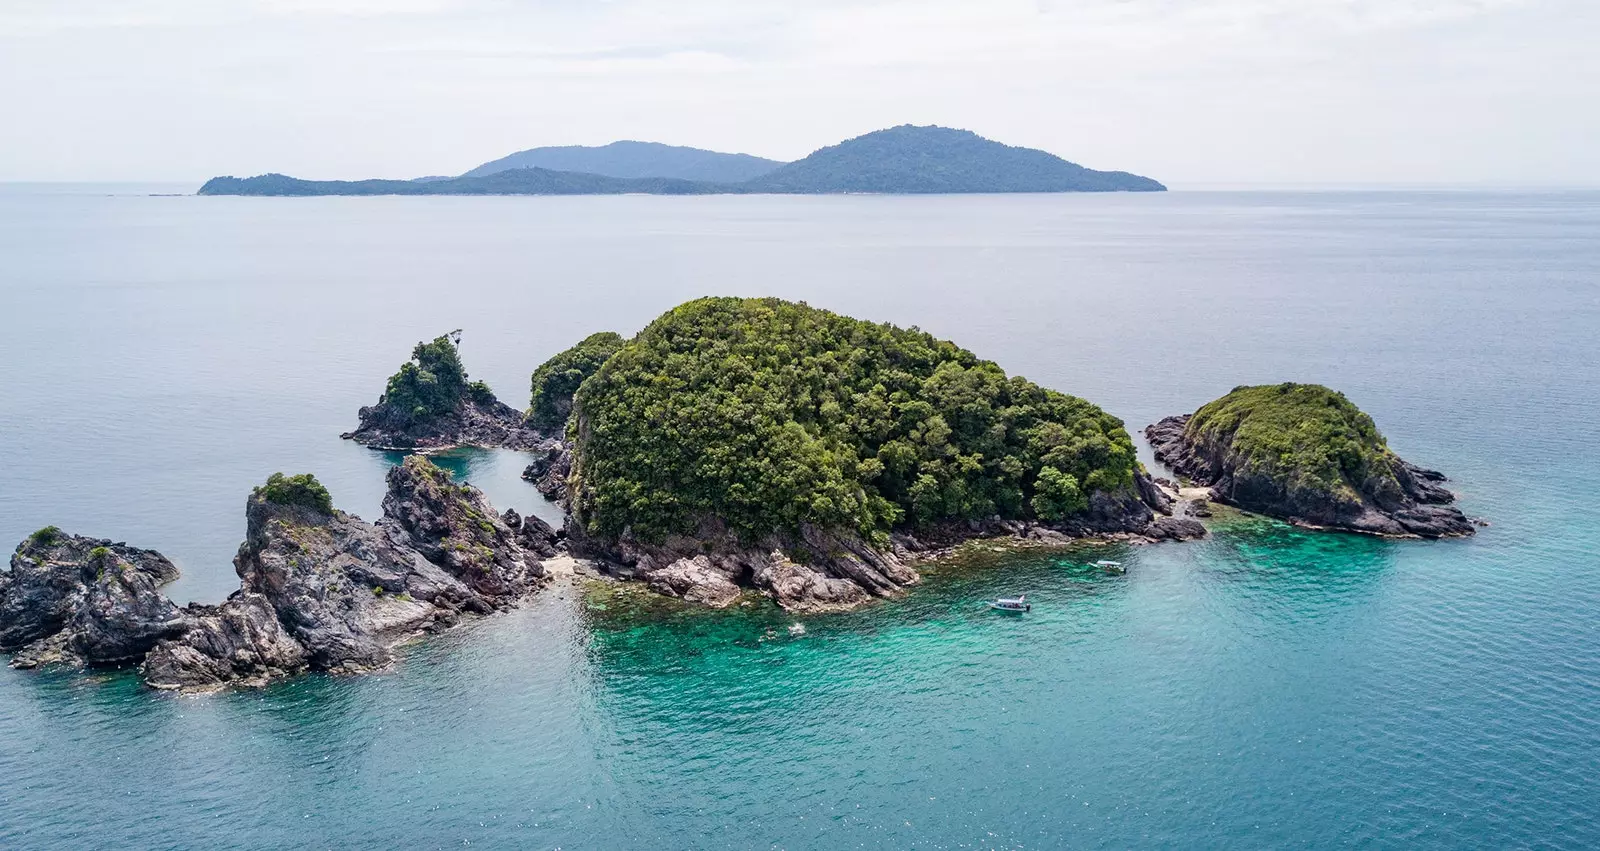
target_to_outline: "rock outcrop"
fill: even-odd
[[[718,521],[708,520],[691,536],[671,536],[659,543],[643,542],[626,535],[613,542],[588,538],[577,524],[569,519],[567,534],[574,554],[622,566],[622,575],[642,581],[655,592],[716,608],[733,603],[746,587],[766,594],[788,611],[815,612],[849,609],[876,597],[886,597],[920,581],[917,573],[892,552],[881,551],[855,536],[805,526],[797,535],[772,535],[754,543],[744,542]]]
[[[423,450],[433,451],[463,446],[533,450],[547,442],[544,436],[524,423],[523,413],[491,397],[485,400],[465,400],[455,409],[438,415],[417,417],[381,400],[378,404],[361,408],[358,413],[360,425],[354,430],[340,436],[377,449],[402,451]]]
[[[565,505],[567,500],[568,478],[571,472],[573,459],[570,443],[559,440],[550,440],[536,448],[535,460],[525,468],[521,478],[534,484],[536,489],[549,500]]]
[[[1444,475],[1412,465],[1390,452],[1366,417],[1333,391],[1309,385],[1282,385],[1266,388],[1242,388],[1202,409],[1200,414],[1168,417],[1144,430],[1157,459],[1181,476],[1210,489],[1217,501],[1305,526],[1386,536],[1433,538],[1472,535],[1475,527],[1453,504],[1456,497],[1442,486]],[[1277,426],[1262,409],[1282,396],[1311,407],[1314,413],[1297,415],[1302,425],[1311,416],[1353,421],[1350,429]],[[1255,393],[1233,402],[1226,415],[1196,422],[1196,417],[1242,393]],[[1189,512],[1195,516],[1209,516],[1208,506],[1197,503]],[[1271,452],[1257,451],[1251,442],[1271,442]],[[1330,446],[1308,445],[1324,439]]]
[[[517,528],[512,528],[479,490],[469,485],[454,482],[446,471],[420,456],[413,456],[387,473],[388,490],[383,502],[384,517],[379,523],[394,541],[417,552],[481,597],[485,605],[494,608],[521,597],[541,584],[546,574],[537,558],[529,557],[522,546],[523,534],[533,534],[542,521],[518,519]]]
[[[177,572],[161,554],[45,529],[20,544],[7,574],[0,575],[0,648],[19,649],[11,664],[24,668],[50,663],[90,665],[142,662],[140,672],[151,686],[166,689],[209,689],[231,684],[257,684],[310,669],[346,673],[377,669],[390,663],[394,646],[412,636],[450,626],[466,613],[484,614],[510,607],[546,583],[542,558],[557,553],[558,535],[538,519],[498,515],[478,489],[451,481],[447,473],[419,455],[390,471],[383,519],[375,525],[333,508],[325,489],[310,476],[273,477],[247,500],[247,536],[234,561],[243,586],[221,605],[177,607],[157,589]]]
[[[233,685],[256,686],[305,671],[309,662],[306,648],[288,634],[269,598],[261,594],[239,590],[220,606],[190,605],[185,612],[189,629],[179,638],[160,641],[145,658],[140,670],[145,682],[155,688],[201,690]]]
[[[377,404],[359,409],[359,427],[340,436],[375,448],[406,451],[443,449],[459,446],[497,447],[532,450],[546,438],[525,422],[522,413],[498,401],[488,386],[480,381],[469,381],[457,349],[460,331],[417,344],[410,359],[389,380]]]
[[[114,664],[137,659],[164,638],[180,634],[185,629],[181,611],[159,592],[159,586],[177,577],[177,569],[161,554],[106,540],[65,534],[51,526],[23,540],[11,558],[9,572],[0,576],[0,648],[18,651],[11,663],[18,668],[51,663]]]

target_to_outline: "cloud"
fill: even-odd
[[[1172,182],[1242,179],[1384,179],[1421,172],[1441,180],[1583,173],[1600,180],[1600,156],[1577,141],[1600,130],[1576,104],[1592,100],[1600,65],[1584,35],[1600,29],[1600,8],[1583,0],[553,0],[82,0],[0,4],[0,95],[14,120],[0,128],[0,177],[129,177],[279,169],[318,176],[437,173],[538,144],[595,143],[626,136],[792,157],[849,135],[904,121],[965,126],[1010,142],[1045,147],[1092,165],[1149,171]]]

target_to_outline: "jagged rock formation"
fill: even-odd
[[[485,383],[469,381],[458,352],[459,331],[416,345],[411,359],[391,378],[377,404],[359,409],[359,427],[340,436],[374,448],[397,450],[434,450],[462,446],[495,447],[530,450],[545,441],[544,436],[526,422],[522,413],[499,401]]]
[[[1210,487],[1217,501],[1307,526],[1387,536],[1432,538],[1472,535],[1475,527],[1453,504],[1456,497],[1442,486],[1444,475],[1406,462],[1390,451],[1370,419],[1340,394],[1316,385],[1287,384],[1240,388],[1200,409],[1196,414],[1169,417],[1145,429],[1157,459],[1199,485]],[[1208,516],[1209,510],[1202,504],[1194,516]]]
[[[526,554],[521,542],[534,535],[542,521],[518,519],[517,529],[512,528],[476,487],[454,482],[446,471],[417,455],[387,473],[388,491],[383,501],[384,517],[379,523],[394,541],[417,552],[478,595],[487,607],[495,607],[524,595],[541,583],[545,574],[540,562]],[[554,533],[548,539],[534,543],[553,550]]]
[[[546,583],[541,558],[556,554],[559,535],[537,519],[498,515],[478,489],[451,481],[447,473],[419,455],[390,471],[383,519],[375,525],[333,508],[325,489],[310,476],[274,476],[247,500],[247,537],[234,561],[243,587],[220,606],[177,607],[156,588],[177,575],[170,562],[153,552],[42,529],[19,546],[9,573],[0,576],[0,648],[23,648],[12,661],[19,668],[54,662],[95,665],[142,661],[141,672],[151,686],[170,689],[207,689],[234,683],[257,684],[305,670],[361,672],[389,664],[394,646],[412,636],[452,625],[465,613],[485,614],[511,606]]]
[[[548,499],[565,505],[567,500],[568,480],[572,467],[572,456],[571,445],[565,441],[552,440],[540,447],[534,461],[525,468],[522,474],[523,479],[533,483],[538,491]]]
[[[0,648],[19,651],[11,663],[16,667],[32,667],[46,663],[113,664],[140,658],[161,639],[183,632],[181,611],[157,589],[178,576],[176,568],[161,554],[105,540],[67,534],[48,526],[23,541],[12,556],[9,572],[0,576]]]
[[[220,606],[190,605],[186,611],[188,630],[179,638],[158,643],[145,658],[140,671],[148,685],[163,689],[210,689],[232,684],[255,686],[305,671],[309,662],[306,648],[289,635],[271,601],[262,594],[240,590]]]

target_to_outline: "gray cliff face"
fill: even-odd
[[[457,409],[448,414],[420,419],[381,400],[378,404],[361,408],[358,413],[359,426],[353,431],[340,436],[377,449],[405,451],[445,449],[460,446],[530,450],[538,448],[546,441],[546,437],[527,425],[521,412],[495,399],[479,400],[466,396]]]
[[[234,561],[243,586],[220,606],[176,607],[156,585],[177,573],[159,553],[57,533],[36,535],[21,544],[0,584],[0,648],[18,649],[12,665],[141,663],[140,671],[150,686],[166,689],[210,689],[232,684],[254,685],[307,670],[359,673],[388,665],[395,645],[417,634],[454,625],[464,613],[489,613],[513,605],[547,582],[540,558],[557,552],[558,535],[538,519],[498,515],[479,490],[451,482],[446,472],[415,456],[390,474],[384,517],[377,526],[340,511],[270,501],[260,489],[247,500],[247,537]]]
[[[1157,460],[1199,485],[1210,487],[1218,501],[1306,526],[1386,536],[1435,538],[1473,535],[1475,526],[1453,504],[1455,496],[1439,484],[1446,479],[1441,473],[1420,468],[1395,456],[1392,463],[1392,479],[1386,476],[1353,483],[1353,494],[1310,486],[1271,471],[1258,468],[1234,451],[1228,441],[1188,433],[1190,415],[1171,416],[1145,428]]]
[[[20,650],[11,663],[17,667],[33,667],[45,663],[112,664],[138,659],[161,639],[183,632],[181,611],[159,592],[159,586],[178,576],[174,565],[158,553],[104,540],[71,535],[44,529],[20,544],[10,560],[10,571],[0,577],[0,648]]]

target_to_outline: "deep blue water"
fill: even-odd
[[[147,693],[130,674],[0,671],[0,848],[560,847],[580,848],[1600,847],[1600,542],[1590,498],[1600,467],[1590,434],[1600,404],[1600,193],[1172,193],[1160,196],[257,199],[143,196],[132,188],[0,187],[0,434],[8,451],[0,488],[0,540],[7,545],[46,523],[163,550],[184,569],[174,597],[213,601],[237,586],[229,560],[242,537],[244,494],[273,470],[317,472],[343,508],[375,518],[387,457],[338,440],[416,340],[463,327],[466,366],[516,405],[537,362],[597,329],[630,333],[677,302],[708,294],[775,295],[936,332],[1043,384],[1093,399],[1137,428],[1244,384],[1295,379],[1332,384],[1372,414],[1402,456],[1451,474],[1466,510],[1493,522],[1473,540],[1422,543],[1300,532],[1263,520],[1220,525],[1209,542],[1125,550],[1126,577],[1086,569],[1104,550],[993,557],[939,569],[905,599],[802,623],[762,605],[718,614],[684,609],[632,593],[567,590],[412,647],[394,673],[358,679],[308,677],[271,688],[194,698]],[[450,462],[501,505],[549,514],[509,453],[466,453]],[[1027,618],[991,618],[979,600],[1023,590],[1039,603]]]

